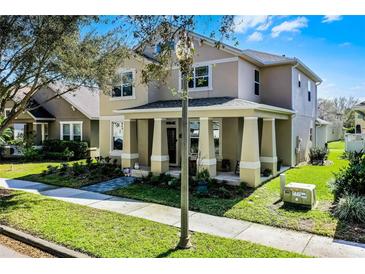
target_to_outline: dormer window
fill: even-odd
[[[164,45],[165,44],[168,48],[168,49],[173,51],[175,46],[175,42],[174,41],[170,41],[165,43],[162,41],[158,42],[155,46],[155,54],[157,55],[161,53],[163,49]]]
[[[134,90],[134,72],[133,70],[130,70],[122,72],[121,81],[121,85],[119,86],[115,86],[113,89],[112,94],[112,98],[117,99],[134,99],[135,95]]]
[[[254,91],[255,95],[259,95],[260,91],[260,74],[258,70],[255,70],[254,73]]]
[[[301,87],[301,76],[299,72],[298,75],[298,87]]]

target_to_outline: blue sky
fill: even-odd
[[[318,89],[318,97],[326,97],[351,96],[365,100],[365,37],[364,33],[365,21],[365,16],[300,16],[236,16],[235,34],[239,43],[238,47],[244,49],[248,48],[288,56],[294,56],[300,59],[313,70],[324,80]],[[200,17],[197,32],[204,33],[218,25],[217,20]]]
[[[307,16],[303,15],[289,16],[261,16],[235,16],[235,35],[239,43],[237,47],[244,49],[248,48],[292,57],[294,56],[300,59],[323,79],[323,83],[318,87],[318,97],[327,97],[352,96],[365,101],[365,37],[364,32],[365,16]],[[208,34],[219,28],[219,16],[198,16],[195,31],[202,34]],[[233,45],[233,41],[225,41],[229,44]]]

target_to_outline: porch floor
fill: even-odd
[[[228,184],[233,185],[239,185],[240,183],[240,179],[239,175],[234,174],[233,170],[232,172],[218,172],[216,176],[212,177],[218,180],[219,182],[226,181]],[[132,171],[131,175],[137,177],[147,176],[151,168],[143,166],[138,170],[132,169]],[[168,174],[175,177],[179,177],[181,170],[179,167],[170,167],[170,170],[166,173]],[[261,179],[261,183],[263,183],[273,178],[274,176],[272,175],[267,177],[262,176]],[[279,174],[284,172],[291,168],[288,166],[282,166],[280,170],[277,174],[276,176]]]

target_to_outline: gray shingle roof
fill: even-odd
[[[253,107],[259,105],[259,104],[241,99],[236,98],[232,97],[213,97],[209,98],[203,98],[189,99],[189,107],[206,107],[211,106],[230,107],[228,106],[235,107],[240,107],[238,106],[247,107]],[[133,108],[123,109],[126,110],[134,110],[149,109],[153,109],[176,108],[181,107],[181,99],[176,100],[158,101],[139,106]]]
[[[99,90],[95,88],[96,89],[92,89],[84,86],[80,86],[77,90],[60,95],[64,99],[85,115],[90,119],[99,119],[100,115],[99,106]],[[50,85],[51,88],[56,92],[62,93],[65,88],[59,83]]]
[[[255,59],[264,64],[268,64],[285,62],[294,61],[294,59],[293,58],[289,58],[285,56],[281,55],[277,55],[265,52],[262,52],[250,49],[246,49],[246,50],[241,51],[245,54]]]

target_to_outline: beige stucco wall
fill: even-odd
[[[49,139],[60,139],[60,122],[73,121],[79,121],[83,123],[82,130],[83,140],[93,144],[97,144],[98,137],[91,134],[93,131],[95,134],[95,130],[92,131],[91,126],[91,120],[79,111],[64,99],[62,97],[58,98],[55,98],[41,106],[44,108],[56,118],[56,120],[49,123]],[[41,103],[56,94],[48,88],[43,88],[38,91],[34,98],[37,102]]]
[[[261,98],[261,103],[267,104],[290,109],[292,108],[292,67],[288,65],[284,66],[277,66],[269,67],[261,69],[261,90],[260,94]]]
[[[316,145],[317,147],[324,148],[325,145],[327,141],[327,129],[328,125],[319,125],[321,126],[316,126]]]
[[[240,58],[239,57],[238,66],[238,98],[260,103],[262,100],[262,86],[260,86],[260,91],[259,95],[255,95],[255,70],[258,70],[260,73],[260,83],[262,80],[262,70],[256,66]]]
[[[294,146],[292,142],[292,130],[293,124],[291,119],[287,120],[275,120],[276,138],[277,152],[277,156],[278,160],[282,160],[283,165],[289,166],[293,166],[295,165],[294,158]]]

